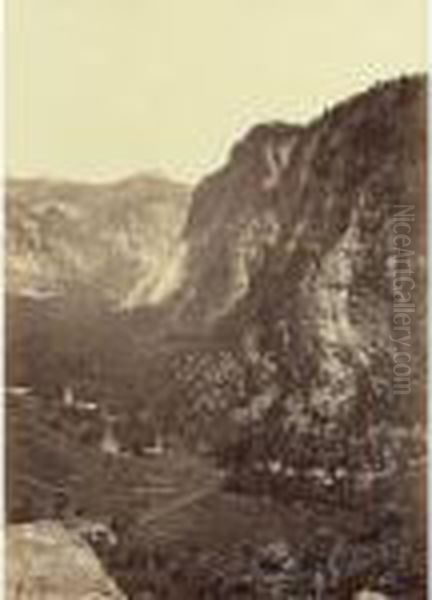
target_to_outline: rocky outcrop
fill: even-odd
[[[39,521],[41,522],[9,526],[6,533],[7,570],[6,575],[6,595],[9,600],[27,600],[37,598],[43,598],[47,600],[126,600],[124,594],[120,592],[113,581],[107,576],[95,554],[87,543],[77,535],[67,530],[58,522]]]

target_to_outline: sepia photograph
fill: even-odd
[[[4,368],[5,600],[427,600],[427,192],[428,134],[427,0],[5,0]]]

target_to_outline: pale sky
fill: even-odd
[[[42,176],[86,180],[114,179],[138,172],[161,171],[176,179],[194,181],[222,163],[233,141],[258,122],[278,120],[293,122],[308,120],[333,103],[369,86],[373,81],[426,70],[426,0],[7,0],[7,171],[13,176]]]

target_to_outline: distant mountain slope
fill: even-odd
[[[161,299],[178,285],[180,274],[179,236],[189,207],[190,191],[187,186],[150,176],[137,176],[117,183],[92,185],[38,180],[10,180],[7,185],[6,211],[7,227],[7,289],[11,294],[42,299],[46,297],[61,296],[84,290],[94,296],[93,301],[105,303],[116,309],[127,308]]]

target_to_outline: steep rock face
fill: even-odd
[[[243,297],[248,290],[251,276],[261,261],[266,248],[271,248],[276,244],[280,231],[280,221],[273,195],[277,188],[281,172],[289,167],[293,149],[301,131],[300,127],[276,124],[258,126],[233,148],[229,162],[221,171],[207,178],[196,188],[184,233],[189,252],[186,264],[186,275],[183,288],[175,298],[173,304],[175,319],[181,322],[181,327],[209,327],[230,311],[237,301]]]
[[[175,376],[189,401],[187,410],[194,411],[204,437],[215,431],[211,424],[219,421],[249,433],[258,420],[266,437],[286,439],[291,429],[317,431],[317,423],[331,431],[358,428],[362,435],[375,435],[385,421],[413,426],[422,413],[424,385],[425,255],[426,87],[422,78],[408,78],[379,86],[339,106],[304,129],[266,126],[253,131],[234,151],[226,168],[204,182],[195,193],[186,231],[190,247],[189,272],[177,307],[183,323],[192,323],[195,328],[210,331],[208,345],[196,357],[196,364],[208,363],[212,368],[195,368],[193,354],[176,360]],[[394,222],[405,218],[410,238],[404,239],[415,286],[410,295],[417,310],[409,325],[410,394],[394,396],[393,349],[402,349],[390,339],[402,335],[393,319],[394,307],[402,296],[396,293],[398,270],[403,267]],[[402,286],[405,296],[412,286],[407,280]],[[233,376],[225,368],[228,360]]]

